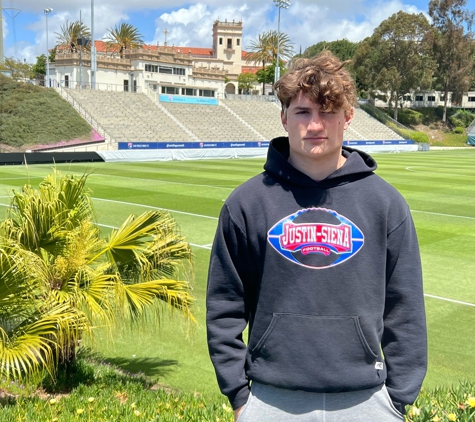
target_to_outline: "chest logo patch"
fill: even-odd
[[[361,231],[353,222],[332,210],[321,208],[310,208],[300,210],[293,214],[282,219],[271,228],[268,233],[268,241],[276,251],[287,259],[299,265],[310,268],[320,269],[335,266],[353,257],[362,247],[364,243],[364,236]]]

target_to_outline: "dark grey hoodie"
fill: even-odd
[[[367,389],[385,383],[395,406],[401,411],[417,397],[426,372],[427,360],[427,344],[420,258],[416,234],[408,205],[395,189],[374,173],[377,165],[371,156],[344,146],[345,165],[318,183],[288,164],[289,149],[288,138],[281,137],[271,142],[264,172],[237,188],[223,206],[212,251],[209,272],[207,300],[208,345],[220,387],[235,409],[246,404],[251,380],[287,389],[320,392],[337,392]],[[242,333],[249,323],[247,346],[243,341]]]

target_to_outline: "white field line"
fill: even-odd
[[[158,179],[142,178],[133,178],[133,180],[150,182],[168,184],[181,185],[185,186],[200,187],[215,189],[227,189],[231,191],[235,189],[234,187],[223,186],[207,185],[188,183],[168,181]],[[111,175],[99,173],[91,173],[88,177],[97,176],[111,178],[111,177],[116,178],[125,178],[129,180],[132,179],[126,176],[115,175]],[[25,177],[12,177],[10,178],[3,178],[0,180],[21,180]],[[43,176],[30,176],[30,178],[34,178],[36,179],[43,178]]]
[[[163,180],[159,179],[139,178],[131,178],[126,176],[114,175],[110,175],[98,173],[91,173],[90,177],[91,176],[98,176],[110,178],[110,177],[121,178],[125,178],[129,180],[145,181],[150,182],[167,184],[171,184],[187,186],[200,187],[219,189],[227,189],[231,191],[235,189],[227,186],[221,186],[207,185],[188,183],[168,181]]]
[[[116,203],[152,209],[161,210],[167,210],[173,213],[188,215],[201,218],[205,218],[209,219],[218,220],[218,218],[216,217],[209,216],[191,213],[180,211],[162,208],[163,207],[155,207],[148,205],[134,203],[122,201],[106,199],[102,198],[92,197],[92,199],[100,201]],[[460,218],[464,219],[475,220],[475,217],[456,215],[440,213],[426,211],[414,210],[410,211],[416,213],[421,213],[438,216],[454,218]],[[0,198],[11,198],[8,196],[0,196]],[[9,206],[8,204],[4,204],[0,203],[0,206]]]
[[[93,200],[108,202],[134,206],[152,209],[157,210],[164,210],[169,211],[172,213],[187,215],[196,217],[209,219],[218,220],[218,218],[216,217],[209,216],[192,213],[174,210],[159,207],[155,207],[148,205],[134,203],[122,201],[100,198],[92,197]]]
[[[435,299],[445,301],[462,305],[466,306],[475,307],[475,304],[467,302],[460,301],[442,297],[429,294],[424,294],[424,296]]]
[[[456,215],[447,214],[432,212],[415,210],[411,210],[411,212],[419,213],[423,213],[431,215],[442,216],[442,217],[459,218],[473,220],[475,220],[475,217],[466,216]]]
[[[453,303],[459,304],[467,306],[475,307],[475,304],[455,300],[438,296],[428,294],[424,294],[424,296]],[[145,205],[140,204],[136,204],[119,201],[109,200],[103,199],[101,200],[112,202],[116,202],[131,205],[142,206],[147,208],[151,208],[163,210],[163,208],[150,207]],[[211,244],[205,245],[201,245],[189,243],[191,246],[200,248],[205,249],[211,250],[212,246]],[[211,218],[216,219],[218,218],[188,213],[168,210],[172,212],[176,212],[188,215],[196,216],[206,218]],[[103,224],[98,224],[98,226],[112,229],[116,229],[119,227]],[[428,213],[433,214],[453,217],[466,218],[473,218],[471,217],[467,217],[459,216],[434,213]],[[0,204],[0,206],[8,206],[10,205],[4,204]],[[100,200],[102,198],[93,198]],[[423,211],[417,211],[420,212],[425,212]]]
[[[469,177],[473,175],[459,174],[454,174],[435,172],[436,171],[421,170],[421,168],[412,166],[413,167],[406,167],[405,170],[408,171],[413,172],[417,172],[433,174],[441,175],[445,176],[458,177]]]

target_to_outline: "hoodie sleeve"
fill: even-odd
[[[249,395],[249,383],[245,373],[245,364],[247,347],[243,340],[243,331],[248,324],[249,313],[245,287],[253,273],[252,265],[254,259],[249,252],[249,248],[245,234],[234,222],[226,204],[221,212],[212,250],[208,277],[207,300],[207,334],[209,353],[216,372],[218,383],[223,394],[227,396],[233,408],[237,409],[246,403]]]
[[[408,207],[406,217],[388,233],[387,266],[386,274],[387,286],[384,319],[384,331],[382,339],[382,347],[387,367],[387,378],[386,383],[387,389],[395,406],[403,413],[406,404],[412,404],[418,395],[427,370],[427,336],[420,255],[416,232]]]

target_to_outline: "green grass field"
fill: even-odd
[[[194,294],[197,300],[194,308],[198,323],[190,338],[186,339],[186,329],[179,317],[165,318],[160,326],[147,325],[139,331],[131,332],[125,327],[115,332],[112,339],[99,330],[94,347],[105,359],[133,372],[142,372],[173,388],[190,392],[200,392],[210,395],[218,394],[214,373],[207,354],[205,327],[205,299],[206,277],[210,249],[221,206],[233,188],[262,170],[263,159],[247,160],[210,160],[177,162],[60,164],[55,166],[64,172],[80,174],[86,171],[94,171],[88,180],[99,222],[104,231],[121,224],[129,214],[138,214],[151,208],[163,208],[171,211],[193,248],[195,259]],[[429,388],[475,379],[475,193],[475,149],[471,150],[441,151],[374,155],[379,165],[377,173],[398,188],[410,205],[418,232],[422,252],[429,331],[429,372],[424,385]],[[4,215],[10,191],[29,183],[36,186],[51,169],[52,165],[0,166],[0,218]]]

